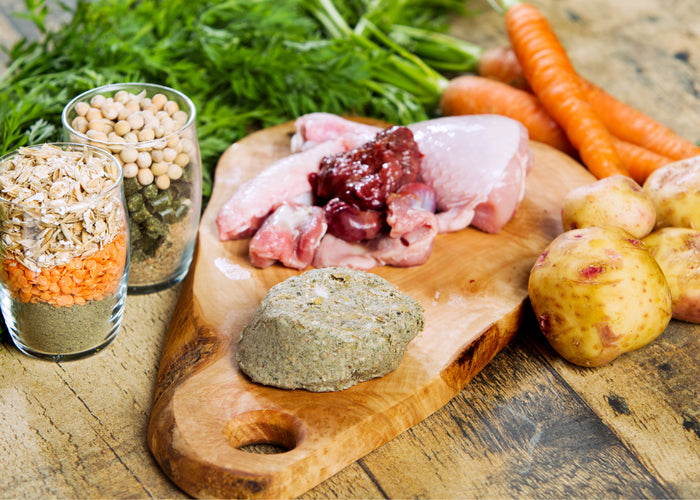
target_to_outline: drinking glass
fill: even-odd
[[[179,91],[159,85],[146,83],[121,83],[103,86],[86,92],[74,98],[64,109],[62,115],[63,126],[71,142],[87,143],[111,152],[122,162],[131,240],[131,265],[128,283],[129,293],[149,293],[167,288],[181,281],[186,275],[192,261],[202,202],[202,164],[195,124],[196,110],[191,100]]]
[[[113,155],[85,144],[53,143],[21,148],[0,158],[0,306],[6,326],[14,343],[20,351],[33,356],[56,361],[78,359],[102,350],[115,339],[120,328],[124,311],[129,263],[129,241],[121,164]]]

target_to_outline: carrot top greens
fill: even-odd
[[[69,20],[57,30],[46,29],[47,7],[42,0],[25,0],[27,15],[43,36],[37,40],[23,39],[6,50],[10,66],[0,78],[0,155],[22,146],[57,140],[61,135],[60,114],[64,105],[73,97],[93,87],[109,83],[138,81],[162,84],[185,92],[199,109],[197,125],[204,166],[204,197],[210,194],[213,171],[219,156],[230,144],[255,129],[291,120],[303,113],[315,111],[364,114],[402,125],[436,114],[439,94],[445,83],[439,70],[471,67],[479,56],[478,48],[445,36],[448,14],[465,12],[463,0],[176,0],[145,2],[134,0],[78,0]]]

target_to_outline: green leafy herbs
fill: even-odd
[[[254,130],[293,119],[302,114],[315,111],[373,116],[397,124],[424,119],[434,113],[445,79],[438,71],[454,68],[441,66],[439,61],[463,57],[461,70],[476,62],[478,50],[444,35],[449,13],[463,12],[464,0],[244,0],[198,1],[78,0],[69,20],[56,31],[46,29],[47,9],[43,0],[24,0],[28,17],[43,36],[38,40],[24,39],[6,50],[11,63],[0,79],[0,155],[24,145],[62,139],[60,116],[63,106],[77,94],[103,84],[131,81],[157,83],[178,89],[189,96],[197,106],[197,126],[204,167],[204,197],[210,194],[213,171],[220,155],[230,144]],[[438,49],[461,43],[459,56]],[[425,46],[426,61],[421,60],[420,47]]]

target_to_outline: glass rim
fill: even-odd
[[[67,205],[63,207],[52,207],[32,205],[8,199],[0,191],[0,203],[1,203],[27,211],[35,211],[39,210],[48,211],[56,211],[63,210],[67,212],[75,208],[80,209],[86,206],[89,207],[93,201],[111,196],[115,190],[121,191],[124,179],[123,174],[123,169],[120,161],[110,152],[96,146],[90,144],[70,142],[49,142],[32,145],[22,146],[0,157],[0,173],[2,173],[1,166],[4,162],[15,156],[21,155],[22,149],[40,149],[45,146],[54,146],[66,152],[68,148],[89,150],[108,159],[116,165],[118,173],[117,179],[113,186],[103,192],[89,196],[78,202]]]
[[[142,149],[157,146],[180,134],[186,129],[194,124],[196,116],[196,108],[192,100],[183,93],[173,88],[158,84],[151,83],[131,82],[124,82],[122,83],[114,83],[108,84],[88,90],[76,96],[64,106],[61,115],[61,121],[66,130],[70,133],[93,144],[104,145],[114,149],[119,148],[134,147],[138,149]],[[133,143],[123,143],[97,140],[89,137],[85,134],[74,129],[70,123],[68,117],[70,111],[74,109],[78,102],[83,101],[92,96],[109,92],[130,89],[151,89],[174,94],[185,103],[188,108],[188,119],[180,128],[168,134],[161,137],[146,141],[140,141]]]

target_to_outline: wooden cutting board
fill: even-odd
[[[274,498],[298,496],[433,413],[460,391],[517,333],[527,294],[528,270],[550,241],[562,230],[559,217],[563,197],[569,189],[595,180],[581,165],[552,148],[533,142],[534,166],[529,175],[526,196],[514,219],[497,236],[472,229],[438,236],[428,263],[414,268],[379,268],[372,270],[421,302],[425,310],[425,330],[411,343],[399,368],[386,376],[333,393],[282,390],[250,383],[233,360],[238,337],[269,287],[298,272],[277,265],[260,271],[248,264],[247,241],[219,242],[215,222],[218,211],[238,185],[288,152],[293,125],[289,123],[254,133],[232,146],[220,157],[213,194],[202,218],[194,263],[185,283],[165,341],[148,432],[149,447],[166,474],[187,493],[196,497],[247,497]],[[271,454],[245,451],[239,448],[256,443],[276,444],[289,451]]]

